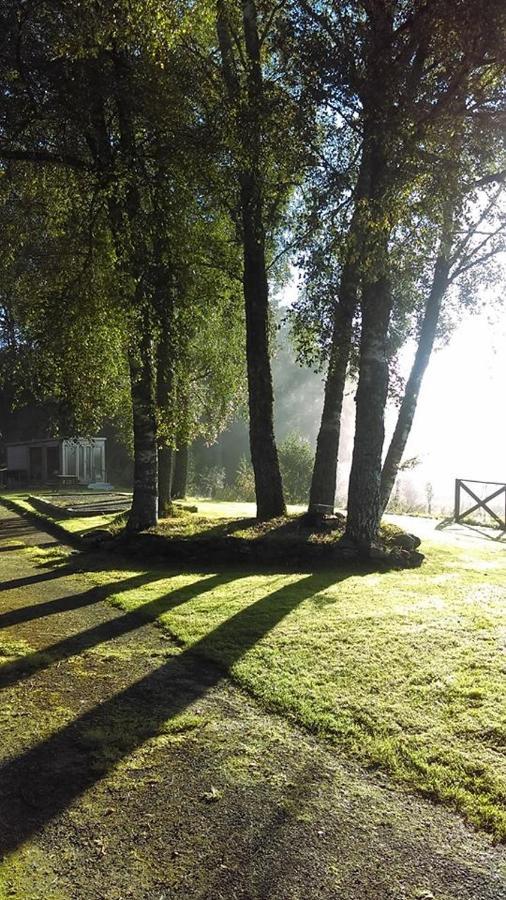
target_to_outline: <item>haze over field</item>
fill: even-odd
[[[506,316],[504,305],[475,314],[466,313],[447,344],[434,352],[423,383],[413,427],[403,458],[419,457],[421,463],[401,477],[404,487],[411,495],[414,502],[425,503],[425,486],[430,482],[434,492],[433,504],[435,512],[453,505],[455,477],[506,482],[506,416],[504,412],[504,395],[506,387]],[[345,400],[341,439],[338,496],[342,498],[346,493],[353,442],[354,420],[354,385],[349,383]],[[308,378],[307,401],[305,407],[307,436],[314,445],[319,425],[323,396],[323,387],[318,391],[317,376]],[[405,347],[400,363],[401,374],[406,378],[412,362],[413,348]],[[386,418],[387,434],[385,450],[395,423],[397,409],[391,404]],[[283,292],[282,306],[289,306],[295,298],[297,287],[295,280]],[[285,385],[277,394],[278,403],[287,404]]]
[[[504,414],[504,395],[506,384],[506,319],[503,312],[495,322],[488,321],[486,315],[470,316],[464,320],[448,346],[435,354],[429,366],[421,393],[412,433],[407,446],[406,456],[422,456],[422,464],[411,473],[422,490],[427,481],[432,481],[436,500],[446,502],[452,499],[454,477],[495,481],[506,481],[506,418]]]

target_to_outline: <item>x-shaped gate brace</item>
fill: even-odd
[[[458,523],[471,514],[480,508],[485,510],[491,518],[495,520],[503,530],[506,530],[506,483],[487,482],[469,479],[456,479],[455,484],[455,499],[454,520]],[[467,484],[483,484],[496,486],[498,488],[483,499],[479,498],[475,492]],[[505,507],[504,518],[502,518],[493,510],[488,505],[489,502],[504,493]],[[461,493],[463,489],[475,502],[475,504],[462,512],[460,508],[461,504]]]

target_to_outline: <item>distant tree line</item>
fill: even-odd
[[[133,531],[153,526],[183,485],[188,447],[198,436],[212,442],[240,407],[247,410],[254,491],[259,520],[284,515],[286,495],[274,433],[271,361],[274,325],[269,294],[284,281],[290,261],[301,269],[303,286],[290,318],[299,359],[325,372],[324,404],[311,479],[309,509],[315,516],[334,505],[344,387],[350,374],[356,381],[356,423],[348,499],[347,538],[366,554],[374,541],[403,456],[423,377],[435,342],[449,333],[462,305],[474,303],[477,281],[491,280],[504,243],[506,12],[503,0],[367,0],[277,3],[272,0],[117,0],[113,2],[3,0],[0,11],[0,371],[4,406],[50,397],[58,406],[62,431],[90,433],[105,416],[132,422],[134,484],[129,526]],[[412,372],[404,385],[396,374],[397,353],[413,337],[417,346]],[[398,423],[384,459],[385,406],[393,394],[399,406]]]

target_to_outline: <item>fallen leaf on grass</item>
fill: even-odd
[[[215,802],[222,798],[222,793],[213,785],[210,790],[203,793],[201,799],[207,802]]]

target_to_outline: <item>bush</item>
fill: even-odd
[[[286,501],[290,503],[305,503],[308,497],[314,459],[313,451],[309,442],[296,433],[288,435],[280,445],[278,450],[280,466]],[[248,502],[255,502],[255,487],[253,467],[249,460],[244,455],[240,460],[233,486],[223,486],[215,495],[221,499]]]
[[[240,460],[234,484],[234,499],[245,502],[251,502],[255,501],[255,487],[253,467],[247,458],[243,456]]]
[[[223,488],[225,483],[225,469],[219,466],[210,466],[201,472],[196,482],[197,491],[203,495],[212,498],[216,498]]]
[[[285,496],[288,503],[305,503],[308,498],[314,460],[314,452],[309,442],[296,433],[290,433],[280,445],[278,451]]]

